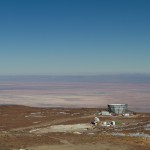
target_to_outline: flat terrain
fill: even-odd
[[[16,81],[10,82],[0,83],[0,104],[16,104],[35,107],[67,107],[71,108],[80,107],[106,107],[110,103],[123,103],[128,104],[129,109],[134,111],[143,112],[150,112],[150,83],[109,83],[87,82],[74,82],[68,81],[62,82],[56,81],[58,82],[49,82],[51,81],[43,82],[39,81],[35,82],[25,82],[21,81],[17,82]]]
[[[75,108],[77,109],[69,108],[38,108],[22,106],[0,106],[0,150],[17,150],[21,149],[36,150],[47,150],[51,149],[60,150],[58,149],[65,150],[85,149],[90,150],[90,149],[113,150],[120,150],[118,149],[127,150],[150,150],[150,113],[137,113],[130,117],[115,116],[107,117],[103,116],[99,116],[101,122],[106,121],[116,121],[117,125],[114,127],[103,127],[99,125],[93,128],[90,124],[94,117],[96,112],[101,111],[101,109],[93,108]]]

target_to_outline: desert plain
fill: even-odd
[[[105,150],[149,150],[150,148],[150,83],[129,83],[131,82],[123,83],[115,83],[72,81],[59,81],[51,80],[53,81],[33,80],[20,80],[1,80],[0,85],[0,150],[48,150],[52,149],[59,150],[73,150],[77,149],[80,150],[85,149],[89,150],[93,149],[98,150],[98,149]],[[94,128],[90,124],[96,113],[102,110],[107,110],[107,103],[124,103],[128,104],[128,109],[134,112],[134,115],[130,117],[116,116],[98,116],[101,122],[108,121],[106,122],[114,121],[118,123],[115,127],[110,127],[106,128],[101,126],[100,125]]]
[[[138,112],[150,112],[150,83],[110,83],[88,82],[84,82],[60,81],[38,81],[34,82],[28,81],[11,81],[7,82],[0,82],[0,105],[7,105],[12,104],[29,106],[38,107],[62,107],[79,108],[86,107],[84,108],[103,107],[107,107],[107,104],[112,103],[123,103],[128,104],[128,109]]]

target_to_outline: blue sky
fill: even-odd
[[[150,0],[78,0],[1,0],[0,3],[0,75],[58,75],[103,74],[132,73],[150,73]]]

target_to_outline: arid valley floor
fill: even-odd
[[[15,106],[0,106],[0,150],[51,150],[73,150],[77,149],[80,150],[84,149],[89,150],[93,149],[96,150],[100,149],[103,150],[142,150],[150,150],[150,113],[137,113],[131,117],[113,116],[99,116],[101,121],[115,121],[120,123],[114,127],[106,127],[106,128],[99,126],[92,128],[90,125],[90,123],[93,119],[97,111],[101,111],[101,109],[95,108],[39,108],[23,106]]]
[[[0,150],[68,150],[76,150],[74,149],[83,150],[83,149],[90,150],[92,149],[97,150],[142,150],[149,150],[150,148],[150,85],[149,78],[145,82],[145,76],[141,83],[141,76],[135,81],[136,77],[129,78],[127,83],[125,75],[125,81],[113,82],[115,78],[109,78],[112,82],[105,82],[105,77],[63,77],[43,76],[24,77],[15,76],[13,77],[1,77],[0,80]],[[101,111],[101,108],[106,107],[110,103],[123,103],[128,104],[128,109],[132,111],[139,112],[134,115],[129,117],[117,116],[99,116],[101,122],[108,121],[114,121],[117,123],[115,127],[103,127],[99,125],[93,129],[90,124],[94,117],[96,112]],[[120,79],[117,75],[116,80]]]

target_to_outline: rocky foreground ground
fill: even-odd
[[[52,149],[59,150],[73,150],[77,149],[79,150],[83,149],[90,150],[92,149],[97,150],[99,149],[104,150],[142,150],[150,150],[150,113],[137,113],[132,116],[128,117],[118,116],[99,116],[101,122],[106,121],[116,121],[116,126],[107,127],[103,127],[99,125],[93,128],[90,123],[95,116],[96,112],[101,111],[101,109],[93,108],[78,108],[74,109],[66,108],[37,108],[22,106],[0,106],[0,150],[48,150]]]

